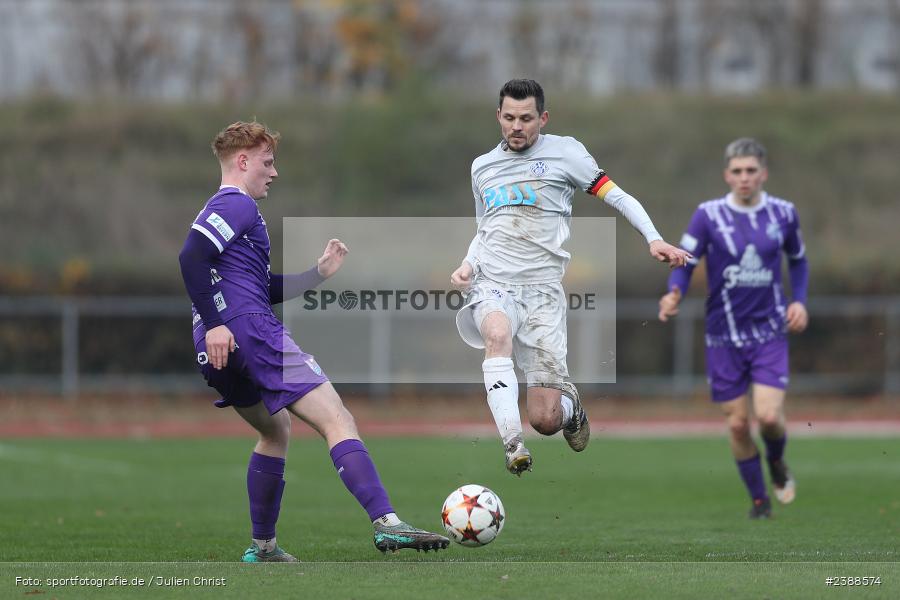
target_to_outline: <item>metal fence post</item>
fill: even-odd
[[[900,395],[900,301],[894,301],[886,306],[885,323],[885,354],[884,391],[885,395],[896,397]]]
[[[61,386],[63,395],[70,399],[76,399],[79,389],[79,308],[76,300],[70,299],[62,300],[61,311],[62,345],[61,370]]]
[[[389,395],[390,385],[385,379],[391,376],[391,358],[390,354],[391,330],[390,315],[389,311],[380,311],[374,310],[370,313],[369,384],[369,388],[371,396],[381,401]]]
[[[674,320],[673,367],[673,390],[679,395],[685,395],[693,389],[693,354],[695,322],[701,311],[695,310],[696,301],[687,301],[682,304],[681,312]]]

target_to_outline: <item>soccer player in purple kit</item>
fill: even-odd
[[[689,285],[691,274],[699,259],[705,255],[708,284],[706,307],[706,363],[712,398],[723,410],[729,427],[731,449],[741,477],[752,500],[750,519],[769,518],[771,513],[759,452],[751,435],[749,397],[752,390],[753,408],[759,423],[775,495],[783,505],[794,501],[797,485],[784,459],[786,436],[784,408],[785,390],[789,380],[787,332],[802,333],[808,322],[806,304],[808,269],[797,210],[792,203],[770,195],[762,189],[768,177],[766,149],[756,140],[742,137],[726,147],[724,177],[731,191],[725,197],[704,202],[696,210],[681,241],[681,246],[696,257],[688,264],[673,271],[668,281],[668,292],[660,300],[659,319],[664,322],[678,313],[678,306]],[[788,302],[781,281],[782,254],[787,255],[792,295]]]
[[[281,135],[256,122],[236,122],[219,132],[211,145],[222,169],[221,186],[195,218],[179,257],[185,285],[193,304],[193,335],[199,367],[208,384],[222,395],[216,406],[230,406],[260,434],[248,465],[247,484],[253,540],[241,559],[245,562],[297,562],[276,544],[276,527],[285,483],[283,477],[291,427],[291,413],[310,425],[326,440],[334,466],[346,487],[366,511],[374,526],[374,545],[382,551],[403,549],[436,550],[448,547],[448,538],[412,527],[397,517],[351,415],[315,359],[298,347],[270,307],[297,296],[333,275],[341,266],[348,249],[340,240],[331,239],[313,269],[297,275],[270,274],[270,245],[266,225],[257,206],[277,177],[274,155]]]

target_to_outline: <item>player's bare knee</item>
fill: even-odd
[[[732,438],[737,439],[746,439],[750,437],[750,424],[749,419],[741,417],[733,417],[728,420],[729,430]]]
[[[282,410],[275,414],[265,427],[258,429],[260,441],[269,444],[286,447],[290,439],[291,433],[291,419],[288,411]]]
[[[535,414],[529,414],[529,421],[532,427],[539,433],[543,435],[552,435],[558,432],[561,428],[561,415],[552,411],[546,411]]]
[[[354,418],[350,412],[342,404],[330,417],[327,422],[323,423],[319,429],[326,439],[345,439],[358,437],[358,432]]]
[[[771,434],[778,433],[782,428],[782,420],[780,415],[776,413],[769,413],[763,414],[757,416],[759,423],[761,432],[764,434]]]
[[[339,420],[340,424],[345,428],[351,429],[356,433],[356,428],[355,419],[352,414],[343,406],[339,415]]]

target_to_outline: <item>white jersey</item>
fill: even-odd
[[[535,284],[561,281],[571,255],[562,248],[569,237],[574,194],[579,190],[599,197],[622,212],[649,242],[661,238],[641,205],[612,182],[581,143],[574,138],[541,134],[533,146],[522,152],[506,151],[504,142],[473,161],[471,173],[477,224],[477,232],[465,259],[482,274],[495,281],[514,284]]]

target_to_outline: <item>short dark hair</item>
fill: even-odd
[[[498,107],[502,107],[504,98],[508,96],[516,100],[524,100],[530,97],[534,97],[538,114],[544,113],[544,106],[545,102],[543,89],[539,83],[531,79],[512,79],[504,84],[500,91]]]
[[[764,146],[759,142],[752,138],[745,137],[737,139],[730,143],[726,148],[724,156],[725,160],[725,167],[729,165],[731,159],[741,157],[756,157],[762,167],[766,167],[767,163],[767,152]]]

